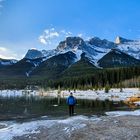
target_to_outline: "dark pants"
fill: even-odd
[[[69,105],[69,115],[72,116],[74,115],[74,105]]]

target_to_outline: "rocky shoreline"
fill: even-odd
[[[125,140],[123,139],[132,140],[139,140],[140,138],[140,116],[103,116],[99,118],[89,118],[82,116],[78,117],[77,115],[77,117],[73,117],[68,119],[69,120],[64,120],[53,123],[50,127],[46,126],[41,126],[37,129],[37,133],[28,134],[20,136],[14,137],[13,140],[57,140],[106,140]]]

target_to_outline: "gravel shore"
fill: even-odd
[[[38,133],[31,134],[27,134],[22,136],[14,137],[13,140],[61,140],[139,140],[140,138],[140,116],[103,116],[99,118],[88,118],[83,116],[81,117],[73,117],[70,119],[66,121],[59,121],[55,123],[49,127],[41,126],[37,129]]]

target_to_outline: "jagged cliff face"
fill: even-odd
[[[88,47],[87,48],[91,46],[96,47],[104,48],[106,49],[110,48],[109,49],[113,48],[117,46],[116,44],[105,39],[101,40],[100,38],[96,37],[92,38],[88,41],[84,41],[82,38],[78,37],[69,37],[67,38],[65,39],[67,40],[60,42],[60,43],[57,48],[57,50],[62,50],[60,51],[67,49],[67,50],[70,49],[75,49],[77,46],[79,49],[83,49],[84,47]]]
[[[80,46],[84,46],[85,44],[84,40],[82,38],[78,37],[70,37],[66,38],[66,40],[59,43],[58,47],[57,48],[58,51],[68,50],[71,49],[75,49],[76,47],[80,48]]]
[[[25,58],[29,59],[33,59],[42,58],[43,56],[42,52],[38,50],[34,49],[30,49],[29,51],[28,49],[27,55],[26,53]]]
[[[110,49],[117,47],[117,45],[113,42],[111,42],[105,39],[101,40],[101,39],[97,37],[93,37],[95,38],[91,38],[89,41],[89,44],[96,46],[101,48]]]
[[[78,59],[79,57],[82,53],[85,53],[85,56],[89,58],[93,63],[95,63],[108,52],[109,52],[109,50],[116,47],[117,45],[114,43],[104,39],[104,40],[99,39],[101,38],[96,37],[92,38],[88,41],[84,41],[82,38],[78,37],[69,37],[64,41],[60,42],[60,43],[57,48],[57,50],[63,52],[68,51],[72,51],[77,55]]]

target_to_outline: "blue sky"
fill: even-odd
[[[24,56],[28,49],[32,48],[43,49],[51,49],[56,48],[58,42],[64,39],[68,36],[80,36],[86,39],[90,37],[97,36],[101,38],[101,39],[105,38],[109,40],[114,41],[115,37],[119,35],[125,37],[125,38],[136,39],[140,38],[140,0],[0,0],[0,57],[7,58],[15,58],[19,59]]]

